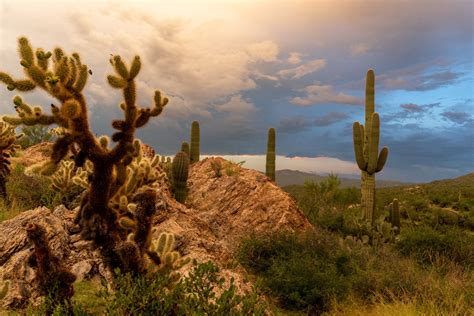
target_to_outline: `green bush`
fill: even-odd
[[[328,309],[331,299],[335,297],[342,297],[348,290],[350,286],[347,276],[354,272],[351,266],[352,261],[348,252],[344,251],[333,236],[318,234],[296,235],[292,233],[279,233],[261,236],[254,236],[244,241],[241,246],[238,253],[238,259],[243,266],[263,278],[263,285],[273,296],[277,297],[281,306],[287,309],[308,309],[314,312]]]
[[[31,209],[40,206],[44,206],[51,208],[58,204],[59,204],[57,193],[51,188],[51,182],[47,177],[35,175],[33,176],[24,175],[24,167],[21,165],[16,165],[7,179],[7,199],[8,201],[25,210]]]
[[[134,277],[129,274],[117,274],[115,288],[115,292],[104,290],[100,294],[106,302],[105,310],[107,315],[228,315],[263,315],[266,307],[260,300],[256,292],[239,296],[233,279],[225,286],[225,280],[218,275],[219,269],[210,261],[206,263],[195,264],[189,274],[178,281],[171,275],[156,273]]]
[[[399,240],[396,245],[401,254],[414,257],[421,263],[426,264],[430,264],[440,256],[444,257],[468,268],[474,267],[474,236],[456,227],[443,227],[442,231],[436,230],[430,227],[419,227],[410,229],[403,230]]]

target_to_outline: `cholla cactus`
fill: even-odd
[[[11,281],[8,280],[0,282],[0,300],[2,299],[8,294],[10,282]]]
[[[68,302],[70,307],[70,300],[74,294],[74,290],[72,284],[76,280],[76,276],[72,273],[66,265],[62,263],[58,257],[54,255],[49,245],[46,229],[40,225],[33,223],[29,223],[26,227],[27,236],[29,240],[34,246],[31,254],[28,259],[28,264],[35,270],[36,274],[33,282],[38,288],[41,294],[45,295],[49,295],[52,302],[50,308],[54,309],[55,305],[64,304],[64,300]],[[51,309],[45,313],[51,315]]]
[[[6,178],[10,172],[10,158],[20,146],[15,144],[15,141],[23,135],[16,135],[14,130],[9,124],[0,121],[0,196],[5,200],[7,196],[6,187]]]
[[[365,112],[365,127],[358,122],[353,123],[353,139],[355,156],[357,164],[361,172],[361,205],[364,217],[373,224],[376,217],[375,210],[375,174],[383,169],[388,156],[388,148],[384,147],[379,154],[378,150],[379,146],[380,124],[379,114],[374,111],[375,104],[374,100],[375,86],[375,77],[373,69],[367,72],[366,89]]]
[[[86,102],[83,92],[89,75],[88,68],[77,53],[68,56],[61,48],[55,48],[53,52],[47,52],[41,49],[34,51],[28,40],[23,37],[18,40],[21,63],[27,79],[18,80],[6,73],[0,71],[0,82],[6,83],[8,90],[28,91],[38,88],[44,90],[57,100],[60,106],[51,104],[51,114],[46,114],[41,106],[31,106],[18,96],[13,99],[17,116],[4,116],[3,121],[15,125],[50,125],[55,124],[66,129],[66,133],[55,141],[50,160],[37,170],[46,175],[53,174],[70,151],[74,152],[74,162],[76,167],[83,167],[88,160],[93,164],[93,174],[89,176],[87,192],[83,196],[81,204],[79,222],[81,229],[81,235],[84,239],[93,241],[112,267],[133,266],[128,257],[118,250],[123,241],[122,229],[118,222],[118,217],[114,208],[110,206],[113,199],[124,186],[132,186],[127,173],[127,166],[132,163],[135,150],[134,137],[136,130],[147,124],[150,118],[160,115],[168,101],[159,91],[155,91],[153,107],[141,108],[136,105],[136,78],[141,68],[141,61],[137,55],[128,67],[120,56],[114,56],[109,60],[115,72],[107,77],[109,84],[114,88],[122,90],[124,100],[120,107],[123,112],[124,119],[112,121],[112,127],[117,131],[112,136],[112,141],[117,143],[110,149],[103,139],[97,139],[91,131]]]
[[[175,238],[174,234],[170,233],[162,232],[159,236],[157,240],[153,240],[148,250],[150,254],[154,254],[156,254],[159,259],[160,257],[160,262],[154,262],[155,265],[150,268],[158,270],[165,272],[168,272],[179,269],[183,266],[189,262],[189,258],[182,258],[179,252],[174,250]],[[155,256],[151,255],[150,258]]]

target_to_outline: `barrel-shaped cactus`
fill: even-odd
[[[276,136],[275,129],[271,127],[268,131],[267,151],[266,156],[266,176],[273,181],[275,181],[275,166],[276,152],[275,148],[276,144]]]
[[[182,203],[186,200],[187,190],[187,183],[189,167],[190,162],[187,154],[183,152],[178,152],[175,156],[172,163],[173,189],[173,193],[175,198],[178,202]]]
[[[193,121],[192,124],[190,139],[191,139],[190,152],[189,158],[191,164],[198,162],[200,159],[200,129],[199,124],[197,121]]]
[[[190,147],[188,142],[183,141],[181,145],[181,151],[186,153],[188,156],[189,158],[190,154]]]
[[[399,203],[398,199],[395,198],[390,205],[389,213],[390,223],[391,223],[393,227],[397,227],[399,232],[401,224],[400,221],[400,216]]]
[[[369,221],[373,223],[375,218],[375,174],[383,169],[388,156],[388,149],[386,146],[378,153],[380,130],[380,123],[379,114],[374,112],[375,104],[374,100],[375,86],[375,77],[373,69],[367,72],[366,87],[365,114],[365,126],[356,121],[353,125],[353,138],[355,157],[358,166],[361,171],[361,205],[364,217]]]

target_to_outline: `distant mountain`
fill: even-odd
[[[284,169],[276,171],[276,180],[277,184],[281,187],[292,185],[303,185],[305,181],[310,181],[319,182],[327,178],[325,176],[293,170]],[[360,187],[360,179],[352,179],[343,176],[339,178],[341,182],[341,188],[352,187]],[[384,180],[377,180],[377,187],[381,188],[384,187],[389,187],[405,185],[410,184],[396,181]]]

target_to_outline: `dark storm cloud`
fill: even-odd
[[[400,105],[401,111],[391,114],[383,115],[382,120],[386,122],[397,121],[401,121],[405,119],[414,118],[420,118],[429,113],[431,113],[431,109],[440,105],[440,103],[435,103],[420,105],[412,103],[406,103]]]
[[[325,115],[317,118],[314,121],[314,125],[319,126],[328,126],[335,123],[342,121],[350,117],[349,116],[348,114],[343,112],[330,112]]]
[[[312,125],[312,122],[306,118],[304,117],[299,116],[295,117],[283,118],[279,123],[277,127],[277,131],[284,133],[297,133],[308,130]]]
[[[464,124],[468,122],[472,121],[472,119],[471,114],[470,114],[466,112],[461,112],[447,111],[440,114],[446,119],[452,122],[459,124]]]

